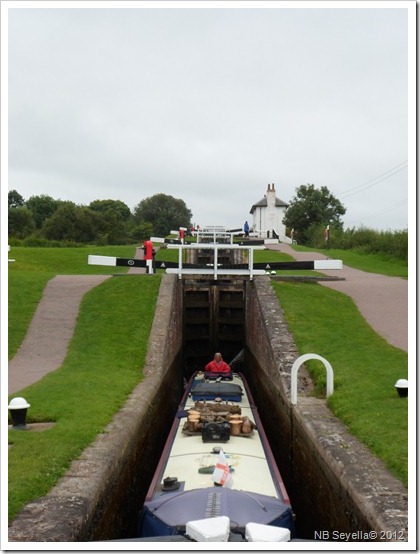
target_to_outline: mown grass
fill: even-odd
[[[350,431],[372,450],[407,487],[408,435],[407,398],[399,398],[393,385],[400,378],[407,378],[408,368],[408,357],[405,352],[393,347],[373,331],[360,314],[352,299],[345,295],[317,284],[272,282],[300,353],[316,353],[324,357],[331,363],[334,370],[334,393],[327,402],[331,409],[348,427]],[[306,363],[317,384],[315,393],[325,395],[325,369],[320,362],[312,361]]]
[[[27,502],[47,493],[70,464],[109,422],[141,378],[160,281],[160,276],[135,275],[107,280],[84,296],[74,336],[71,342],[68,354],[61,368],[47,375],[40,381],[18,392],[32,405],[28,411],[28,422],[56,421],[54,428],[41,432],[9,431],[9,442],[14,445],[9,451],[9,517],[13,518]]]
[[[301,246],[297,245],[293,245],[293,249],[299,252],[317,252],[322,253],[333,259],[341,259],[343,264],[353,268],[372,273],[376,273],[391,276],[406,278],[408,277],[408,265],[406,261],[388,256],[377,254],[368,254],[354,250],[336,249],[319,249]]]
[[[124,257],[132,257],[135,251],[136,245],[125,245],[123,246],[86,246],[75,248],[67,248],[53,247],[49,248],[35,247],[13,247],[11,254],[15,262],[9,264],[9,276],[22,271],[45,272],[65,275],[98,274],[108,274],[123,273],[127,272],[128,267],[100,266],[88,265],[88,255],[95,255]]]

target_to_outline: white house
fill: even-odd
[[[276,238],[276,234],[280,242],[292,243],[291,239],[286,236],[286,229],[284,224],[282,223],[288,204],[277,197],[274,185],[268,184],[267,191],[263,198],[252,206],[250,212],[253,217],[252,229],[262,237]]]

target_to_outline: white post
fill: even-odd
[[[249,266],[250,276],[250,280],[253,280],[253,248],[250,247],[248,251],[249,251],[249,256],[248,254],[249,260]]]
[[[178,264],[179,266],[178,271],[179,269],[178,278],[181,279],[182,275],[182,258],[183,252],[182,248],[180,248],[178,249],[179,255]]]

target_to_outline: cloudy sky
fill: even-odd
[[[112,3],[8,2],[8,33],[8,190],[16,189],[24,198],[44,194],[85,205],[96,199],[119,199],[133,209],[141,200],[160,192],[185,200],[196,224],[238,227],[249,217],[250,207],[264,196],[268,183],[275,183],[277,196],[288,203],[300,185],[312,183],[317,187],[326,186],[346,207],[345,226],[403,230],[407,225],[408,206],[414,204],[408,194],[408,182],[415,173],[410,125],[409,78],[415,89],[408,56],[408,26],[414,23],[415,2],[382,2],[330,2],[326,4],[295,2],[247,3]]]

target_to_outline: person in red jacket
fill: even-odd
[[[210,376],[221,377],[231,379],[232,377],[232,372],[230,367],[227,363],[223,361],[221,353],[217,352],[214,356],[214,359],[205,366],[205,372],[206,376]]]

